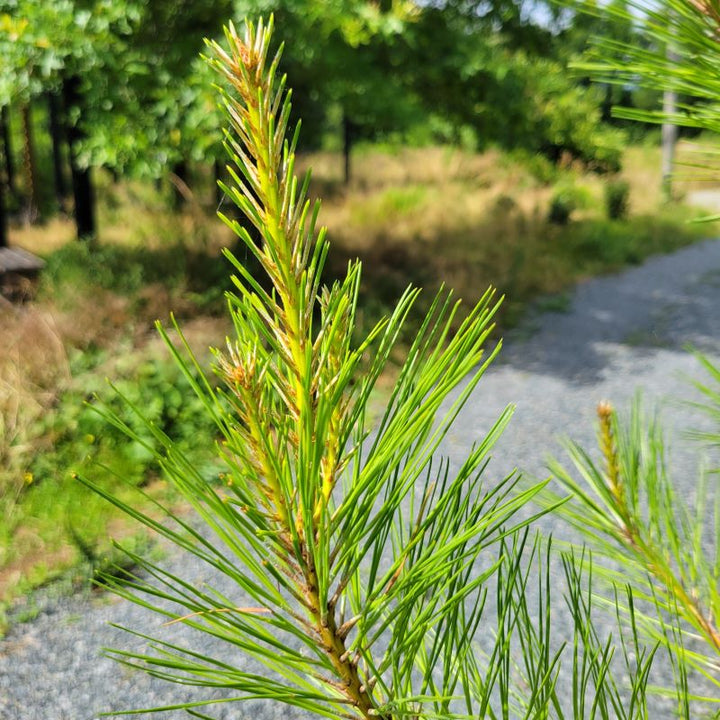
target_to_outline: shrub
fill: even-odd
[[[558,193],[552,197],[548,214],[548,221],[553,224],[560,225],[564,225],[568,224],[571,215],[575,208],[575,204],[571,196],[563,193]]]
[[[629,201],[630,187],[628,182],[624,180],[615,180],[608,182],[605,186],[605,202],[607,217],[612,220],[626,219],[629,207]]]
[[[572,214],[577,208],[577,199],[572,187],[567,186],[556,190],[551,199],[548,214],[548,222],[558,225],[567,225]]]
[[[591,195],[586,188],[572,184],[564,181],[557,186],[551,198],[548,214],[548,222],[559,225],[566,225],[569,221],[573,212],[579,209],[584,209],[588,207],[592,201]]]

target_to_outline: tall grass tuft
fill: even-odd
[[[21,307],[17,308],[0,300],[0,342],[4,350],[0,360],[0,519],[4,528],[11,528],[13,512],[25,488],[32,484],[33,478],[26,469],[36,448],[32,431],[36,423],[53,404],[62,388],[69,381],[69,367],[63,344],[51,319],[40,312]]]

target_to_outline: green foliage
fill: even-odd
[[[670,475],[665,439],[657,419],[647,420],[638,401],[627,419],[622,422],[608,403],[599,405],[598,457],[571,442],[567,446],[571,469],[554,460],[551,469],[560,486],[571,496],[557,511],[583,534],[602,560],[596,573],[610,586],[631,586],[643,610],[633,602],[618,605],[620,612],[635,614],[637,631],[649,641],[665,647],[670,654],[676,688],[683,691],[678,697],[677,715],[690,718],[690,699],[716,707],[719,685],[717,671],[720,650],[718,576],[720,552],[719,496],[708,472],[701,468],[693,501],[680,497]],[[601,12],[613,24],[597,41],[594,58],[580,67],[608,83],[639,85],[654,92],[670,91],[693,97],[693,103],[685,102],[673,114],[624,108],[616,113],[621,117],[649,122],[665,122],[695,128],[718,130],[717,33],[720,26],[720,15],[716,2],[670,0],[660,3],[641,2],[611,3]],[[708,383],[697,383],[706,400],[699,408],[716,421],[720,418],[719,368],[707,358],[699,358],[709,375]],[[613,32],[616,27],[642,22],[645,42],[633,42]],[[608,213],[619,212],[625,206],[625,190],[608,186]],[[706,444],[717,445],[719,435],[717,428],[697,434]],[[602,14],[593,2],[579,5],[592,16]],[[560,494],[547,492],[543,501],[556,505]],[[704,682],[702,687],[691,686],[691,671]]]
[[[553,192],[548,213],[548,221],[553,224],[560,225],[567,225],[570,220],[572,215],[575,210],[587,207],[590,201],[590,197],[585,189],[576,185],[568,183],[560,183]]]
[[[348,121],[353,141],[371,137],[380,137],[387,132],[402,132],[423,119],[420,105],[413,93],[403,83],[402,73],[388,71],[406,60],[401,53],[407,46],[406,33],[424,11],[413,2],[376,3],[365,0],[343,0],[327,3],[310,0],[283,0],[276,2],[261,0],[238,0],[235,4],[235,17],[242,18],[273,12],[285,39],[287,48],[282,57],[282,68],[294,77],[294,108],[305,121],[304,142],[306,147],[319,147],[327,133],[341,136],[343,121]]]
[[[670,251],[704,238],[706,234],[699,225],[689,225],[693,211],[687,212],[687,221],[684,226],[678,224],[678,218],[673,216],[673,211],[651,216],[636,216],[627,221],[587,220],[573,223],[572,232],[566,239],[565,251],[580,274],[603,272],[619,269],[624,266],[638,264],[651,255]]]
[[[0,485],[0,573],[16,566],[23,571],[7,579],[0,600],[0,609],[20,595],[70,572],[74,580],[129,565],[127,559],[112,547],[108,532],[111,523],[118,529],[118,514],[70,476],[72,472],[92,472],[101,485],[144,507],[159,497],[172,501],[173,496],[159,479],[159,468],[151,446],[152,436],[138,421],[130,406],[142,406],[155,427],[176,442],[210,481],[217,476],[217,465],[211,460],[216,434],[213,424],[202,411],[202,404],[193,395],[189,380],[160,352],[134,353],[125,346],[122,360],[111,362],[106,352],[84,352],[71,361],[73,378],[68,388],[59,394],[56,403],[15,439],[16,461],[9,471],[21,480],[17,492],[3,493],[4,476]],[[106,423],[97,409],[113,410],[136,431],[133,438]],[[122,533],[134,550],[148,549],[147,539],[136,531]],[[110,388],[104,374],[110,364],[117,383]],[[41,537],[43,552],[39,558],[36,545]],[[138,490],[150,496],[141,497]]]
[[[218,260],[202,249],[190,249],[174,237],[167,243],[155,248],[144,245],[122,245],[106,243],[99,247],[90,247],[85,243],[67,244],[47,256],[39,293],[41,297],[52,297],[59,305],[79,303],[78,296],[90,297],[99,290],[110,291],[128,299],[137,310],[142,310],[143,303],[150,302],[146,288],[157,287],[182,296],[184,301],[208,312],[216,312],[224,307],[223,292],[230,288],[230,282],[218,267]]]
[[[111,388],[98,372],[85,372],[75,381],[73,389],[61,396],[56,409],[40,420],[33,433],[39,437],[52,438],[53,450],[36,456],[27,468],[37,483],[53,475],[58,467],[81,470],[98,464],[136,484],[146,484],[150,475],[158,472],[151,446],[151,434],[138,423],[130,407],[142,406],[148,421],[170,437],[190,454],[201,454],[213,445],[212,425],[202,413],[200,402],[189,393],[191,386],[187,378],[168,360],[150,356],[140,359],[130,353],[129,362],[117,363],[113,369],[118,381]],[[130,443],[126,434],[107,425],[97,407],[116,412],[133,430],[135,437]],[[101,362],[102,354],[94,362]]]
[[[524,109],[530,122],[530,138],[523,142],[537,142],[537,148],[553,159],[560,160],[564,154],[571,159],[576,158],[583,161],[592,169],[602,172],[617,172],[620,168],[620,158],[626,139],[623,131],[601,125],[600,100],[595,88],[584,88],[575,84],[563,71],[561,66],[543,61],[532,61],[527,64],[527,86],[522,96],[528,107]]]
[[[585,536],[593,548],[596,560],[596,574],[610,587],[628,586],[633,588],[635,603],[621,604],[622,612],[636,614],[638,631],[650,642],[666,647],[673,659],[677,688],[687,684],[689,670],[695,670],[715,687],[715,694],[690,690],[688,697],[715,704],[720,683],[715,672],[720,652],[720,632],[718,628],[720,605],[717,583],[720,542],[718,518],[718,495],[708,474],[701,469],[693,506],[678,495],[669,473],[665,440],[657,419],[648,421],[637,401],[628,419],[621,421],[608,403],[598,405],[600,460],[595,460],[577,444],[567,443],[571,470],[554,460],[550,469],[561,487],[570,494],[568,503],[557,505],[561,495],[547,491],[543,499]],[[700,357],[711,376],[711,385],[698,384],[709,401],[702,408],[716,420],[720,417],[718,386],[720,370],[707,359]],[[720,435],[717,430],[702,435],[703,440],[716,444]]]
[[[550,207],[548,214],[548,221],[554,224],[561,225],[565,225],[569,222],[572,212],[576,209],[576,205],[573,196],[566,191],[561,192],[556,192],[551,200]]]
[[[511,157],[518,159],[529,171],[538,182],[544,185],[550,185],[558,181],[562,174],[562,172],[557,165],[544,155],[537,152],[531,152],[520,150],[516,150],[511,153]]]
[[[55,293],[62,292],[60,285],[78,288],[90,283],[97,288],[115,291],[123,295],[135,294],[146,285],[161,280],[170,285],[181,281],[187,274],[187,263],[186,254],[181,246],[174,244],[157,251],[143,246],[131,247],[110,244],[93,249],[82,243],[66,245],[48,256],[43,281]]]
[[[307,122],[306,146],[319,148],[330,134],[340,138],[347,129],[349,141],[393,136],[449,141],[466,146],[496,144],[542,152],[555,161],[565,153],[603,171],[616,169],[622,137],[601,124],[600,96],[566,77],[566,39],[559,23],[555,34],[508,2],[490,11],[476,3],[377,2],[358,0],[326,3],[315,0],[225,0],[193,3],[191,9],[132,0],[97,0],[90,9],[69,0],[5,0],[0,3],[0,51],[5,63],[0,85],[0,105],[21,105],[48,92],[58,92],[74,78],[80,78],[79,96],[68,110],[68,121],[81,131],[78,165],[111,168],[121,174],[158,178],[179,164],[220,159],[223,119],[213,95],[208,67],[199,57],[201,35],[215,36],[219,30],[218,18],[230,15],[240,18],[272,10],[289,43],[282,64],[296,79],[295,107]],[[543,3],[547,15],[555,17],[554,7]],[[576,28],[576,39],[586,36],[586,29]]]
[[[209,108],[204,64],[197,61],[201,33],[211,34],[219,30],[216,12],[230,12],[230,2],[210,5],[198,3],[180,13],[176,7],[131,0],[120,2],[100,0],[88,8],[68,0],[49,3],[38,0],[6,0],[0,3],[0,51],[4,61],[0,89],[0,105],[24,104],[46,92],[57,92],[74,78],[80,78],[79,102],[66,109],[68,123],[79,128],[84,138],[77,158],[81,167],[102,166],[121,172],[157,177],[167,165],[192,156],[192,147],[207,151],[206,137],[218,137],[219,119],[212,103]],[[220,143],[214,139],[216,153]],[[194,72],[201,77],[193,82]]]
[[[614,180],[607,183],[604,190],[606,211],[608,219],[613,220],[617,220],[624,219],[627,215],[629,208],[629,201],[630,187],[628,182],[624,180]]]
[[[682,101],[671,117],[654,107],[649,109],[627,107],[615,108],[617,117],[649,123],[667,122],[683,127],[716,131],[720,128],[718,106],[720,95],[715,62],[717,53],[713,41],[720,24],[720,16],[716,3],[703,0],[695,3],[684,0],[664,0],[659,5],[648,0],[610,3],[603,11],[608,30],[596,37],[593,53],[577,67],[596,78],[610,84],[640,86],[645,90],[657,92],[674,91],[689,100]],[[643,42],[638,42],[616,32],[617,27],[641,23]],[[594,3],[580,3],[576,7],[592,16],[600,12]]]
[[[496,144],[505,148],[543,154],[554,162],[566,159],[576,159],[601,172],[617,170],[625,137],[623,133],[601,124],[601,99],[595,89],[581,86],[568,76],[564,60],[553,58],[551,51],[539,52],[537,47],[517,45],[509,34],[497,31],[499,17],[492,15],[483,17],[476,3],[470,3],[464,11],[450,2],[443,7],[427,6],[405,30],[409,41],[399,69],[428,114],[450,119],[457,132],[462,128],[471,128],[481,147]],[[499,15],[506,18],[517,11],[514,7]],[[421,50],[423,54],[422,62],[411,53]]]
[[[390,188],[371,201],[364,201],[355,205],[352,210],[350,217],[355,224],[371,226],[375,224],[380,224],[399,221],[402,217],[418,211],[428,196],[428,188],[420,184],[404,187]]]
[[[140,19],[140,4],[129,0],[121,3],[99,0],[92,11],[78,6],[71,0],[59,0],[50,4],[39,0],[4,0],[0,5],[0,45],[4,62],[0,88],[0,106],[19,101],[24,102],[48,89],[57,89],[61,79],[84,71],[98,72],[98,77],[112,69],[114,53],[121,54],[127,50],[126,38]],[[102,87],[108,87],[107,75]]]

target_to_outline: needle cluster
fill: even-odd
[[[319,205],[308,200],[308,176],[301,183],[294,174],[297,129],[288,141],[290,102],[284,79],[278,75],[280,53],[270,54],[272,23],[227,29],[227,48],[211,43],[212,63],[223,79],[231,182],[222,188],[246,218],[250,229],[223,215],[265,274],[259,278],[228,252],[237,291],[227,297],[235,334],[216,355],[216,383],[205,377],[178,328],[179,344],[159,325],[160,331],[218,429],[220,473],[213,477],[185,459],[170,439],[148,421],[152,449],[165,475],[196,513],[198,522],[163,507],[164,521],[141,513],[88,480],[82,480],[123,510],[208,566],[216,579],[200,586],[145,558],[131,555],[139,573],[115,591],[168,619],[146,652],[113,651],[116,659],[168,681],[225,691],[225,696],[168,706],[201,718],[200,706],[251,698],[273,699],[328,718],[533,717],[567,717],[556,684],[561,651],[551,651],[549,574],[540,579],[539,630],[526,598],[532,560],[540,555],[537,543],[524,555],[530,514],[518,515],[545,483],[520,490],[515,475],[484,482],[490,450],[511,416],[508,408],[459,464],[439,458],[444,438],[499,348],[485,351],[497,305],[491,290],[458,322],[458,305],[446,292],[436,296],[408,352],[381,417],[370,422],[368,404],[419,291],[409,288],[392,312],[359,343],[353,342],[361,267],[351,262],[343,279],[325,287],[321,276],[328,250],[324,229],[317,227]],[[578,704],[589,686],[622,717],[640,717],[639,711],[625,710],[609,673],[610,651],[598,652],[599,637],[591,631],[590,606],[581,603],[575,610]],[[225,652],[207,656],[182,643],[187,627],[213,638]],[[569,559],[566,573],[574,598],[582,598],[580,573]],[[107,412],[107,419],[146,445],[122,420]],[[642,672],[633,681],[641,697],[646,679]],[[496,597],[494,614],[485,608],[490,593]],[[483,649],[475,641],[481,628],[486,639]]]

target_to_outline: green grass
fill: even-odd
[[[20,466],[22,475],[20,492],[0,493],[0,611],[18,596],[62,577],[80,565],[83,575],[91,576],[116,562],[111,535],[136,545],[145,543],[145,537],[132,530],[116,509],[75,480],[75,473],[87,474],[126,501],[148,508],[158,499],[172,503],[172,496],[160,476],[149,431],[137,419],[130,406],[141,406],[145,415],[186,450],[211,481],[218,473],[210,462],[214,445],[214,432],[190,386],[175,364],[158,350],[133,351],[126,345],[120,359],[110,360],[107,351],[77,353],[71,367],[74,376],[66,389],[59,394],[53,406],[30,426],[24,439],[33,452],[26,454]],[[137,436],[130,441],[122,431],[108,423],[98,410],[116,411]],[[106,373],[114,378],[114,388],[105,381]]]

